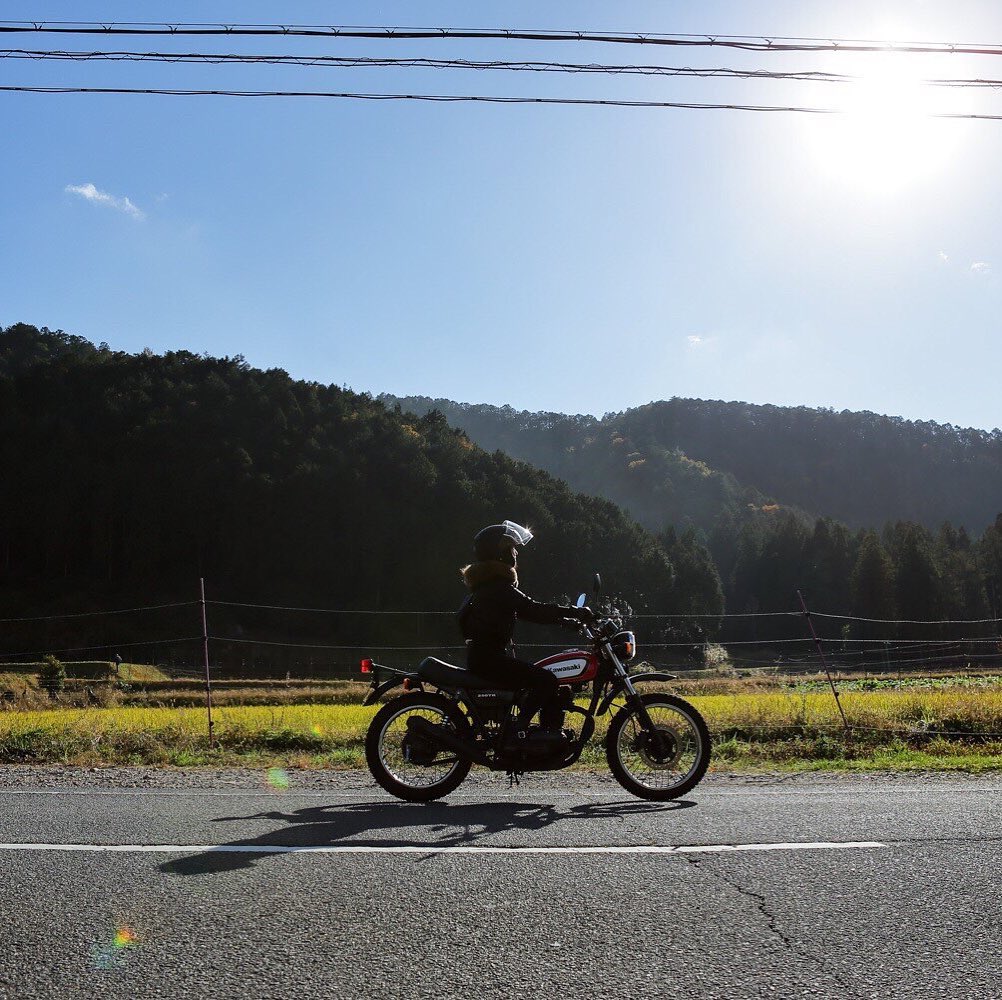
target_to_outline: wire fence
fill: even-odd
[[[368,656],[387,666],[412,670],[428,655],[462,666],[466,657],[454,611],[441,609],[324,607],[305,602],[207,600],[201,592],[198,600],[154,602],[95,610],[38,608],[0,620],[0,709],[15,711],[68,707],[86,709],[143,707],[199,710],[208,724],[208,746],[219,744],[218,719],[226,734],[248,724],[263,727],[256,737],[321,752],[335,737],[318,735],[328,723],[301,711],[340,711],[329,706],[358,705],[364,690],[358,662]],[[1002,742],[1002,623],[996,618],[887,620],[871,616],[801,609],[691,615],[647,612],[627,615],[622,624],[636,633],[637,660],[678,675],[680,692],[703,706],[722,757],[768,755],[782,745],[792,754],[857,756],[895,745],[993,747]],[[556,628],[537,627],[517,649],[522,659],[535,660],[584,641]],[[4,735],[0,724],[0,757],[22,754],[25,736]],[[149,734],[129,737],[142,758]],[[875,638],[853,632],[882,628],[893,638]],[[266,712],[256,723],[234,712]]]
[[[203,666],[200,647],[209,646],[209,667],[217,676],[334,678],[352,676],[362,655],[380,656],[401,667],[428,655],[463,660],[465,648],[452,609],[358,608],[215,599],[163,602],[96,610],[0,617],[0,670],[53,655],[71,659],[122,660],[123,650],[135,662],[146,662],[180,674]],[[824,653],[836,671],[888,673],[943,668],[975,670],[998,663],[1002,653],[1002,621],[996,618],[960,619],[891,619],[829,611],[774,610],[717,614],[627,613],[622,624],[635,632],[641,657],[687,672],[717,672],[729,668],[796,674],[818,668],[818,658],[810,630],[816,627]],[[577,643],[565,630],[535,627],[517,647],[524,658],[535,659]],[[874,628],[882,629],[885,635],[857,634]]]

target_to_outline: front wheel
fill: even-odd
[[[448,794],[460,785],[471,769],[471,760],[460,758],[452,751],[432,742],[407,725],[409,719],[422,718],[434,725],[443,725],[458,735],[464,735],[469,729],[467,719],[456,705],[438,694],[416,692],[395,698],[383,706],[372,719],[366,737],[366,760],[371,773],[380,786],[393,795],[408,801],[430,801]]]
[[[654,728],[648,729],[636,703],[628,704],[617,713],[610,724],[606,741],[606,755],[611,772],[624,788],[640,798],[663,801],[678,798],[694,788],[705,774],[710,762],[711,742],[707,726],[697,710],[681,698],[663,694],[650,694],[640,697]]]

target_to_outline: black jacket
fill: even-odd
[[[518,589],[517,574],[513,568],[499,561],[491,560],[472,564],[461,571],[464,580],[471,591],[464,601],[458,613],[460,625],[464,639],[479,647],[506,650],[511,646],[516,621],[520,619],[540,624],[556,624],[566,617],[573,617],[574,609],[559,605],[536,602]]]

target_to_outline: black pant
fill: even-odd
[[[468,645],[467,668],[492,683],[499,689],[515,691],[527,690],[527,694],[519,715],[518,724],[520,729],[525,729],[536,712],[540,712],[540,722],[544,728],[559,728],[563,720],[563,713],[559,706],[557,696],[559,685],[557,678],[550,672],[529,662],[519,660],[498,649]]]

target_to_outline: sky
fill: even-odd
[[[20,321],[66,331],[123,351],[172,350],[245,357],[250,364],[352,389],[597,415],[675,396],[860,410],[989,430],[1001,425],[997,387],[1002,364],[1002,232],[999,190],[1002,122],[932,118],[929,112],[1002,113],[1002,89],[929,87],[926,79],[1002,78],[998,56],[745,52],[731,49],[514,41],[362,41],[322,38],[153,38],[0,34],[0,48],[462,58],[824,72],[850,75],[850,83],[461,70],[0,60],[0,86],[83,86],[496,95],[823,107],[836,115],[657,108],[0,92],[0,326]],[[749,3],[745,0],[578,2],[163,2],[4,0],[0,15],[5,20],[147,21],[461,27],[1002,43],[1002,6],[989,0]]]

